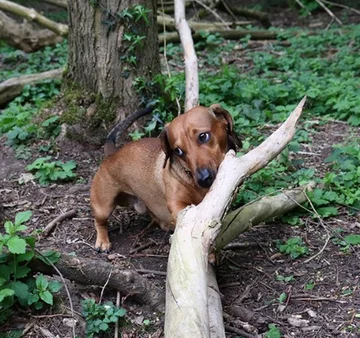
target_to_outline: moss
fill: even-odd
[[[86,112],[89,106],[94,102],[95,98],[95,94],[90,93],[85,91],[75,84],[68,81],[66,83],[63,87],[62,92],[62,100],[64,104],[64,109],[63,113],[61,117],[61,122],[70,125],[81,123],[86,120]]]

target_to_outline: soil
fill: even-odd
[[[360,337],[360,296],[359,292],[360,250],[353,246],[349,252],[342,252],[337,244],[327,238],[341,228],[344,234],[360,232],[360,215],[350,216],[344,209],[338,216],[322,221],[307,214],[302,217],[304,226],[290,226],[274,220],[262,224],[241,235],[235,242],[248,244],[237,249],[222,251],[218,268],[218,281],[222,298],[227,337],[254,337],[267,331],[270,323],[276,324],[284,337]],[[33,180],[20,184],[19,179],[26,171],[25,166],[42,154],[38,150],[41,142],[32,145],[32,158],[26,161],[16,159],[14,151],[6,145],[4,137],[0,143],[0,220],[14,219],[16,212],[31,209],[33,213],[28,232],[42,229],[57,216],[72,209],[76,209],[76,216],[59,223],[47,238],[39,238],[38,250],[54,249],[62,252],[73,253],[77,256],[107,261],[132,267],[160,288],[165,289],[165,278],[170,234],[154,226],[145,230],[144,235],[140,234],[151,220],[145,216],[138,216],[131,209],[116,210],[110,220],[110,236],[113,246],[111,255],[97,253],[93,248],[95,240],[95,231],[89,205],[89,189],[91,180],[103,156],[102,149],[69,141],[63,142],[54,156],[61,161],[75,160],[77,164],[77,180],[74,182],[41,186]],[[24,312],[16,312],[4,329],[30,327],[25,337],[49,337],[49,332],[58,337],[72,337],[72,332],[68,298],[63,290],[57,306],[39,316]],[[303,146],[301,155],[306,168],[313,167],[325,174],[326,168],[324,161],[332,145],[343,141],[346,135],[360,135],[359,129],[354,129],[341,122],[335,121],[315,126],[312,135],[312,144]],[[134,301],[130,295],[121,295],[121,305],[127,309],[127,319],[131,324],[121,329],[122,337],[163,337],[163,315],[151,311]],[[276,248],[276,240],[282,240],[301,235],[310,249],[310,256],[293,260],[289,256],[279,254]],[[99,300],[101,288],[81,285],[67,281],[76,313],[81,313],[81,300],[90,296]],[[283,13],[276,17],[284,27],[288,21],[293,25],[294,19]],[[77,335],[84,337],[84,320],[78,315]],[[105,289],[102,299],[115,301],[117,293]],[[323,15],[310,19],[327,25],[329,18]],[[280,281],[281,276],[291,276],[295,278],[289,282]],[[151,320],[148,328],[142,324],[144,319]],[[284,292],[287,296],[282,303],[279,299]]]

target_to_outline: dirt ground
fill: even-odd
[[[350,253],[344,253],[330,239],[320,256],[308,260],[322,249],[329,236],[334,234],[337,228],[342,228],[345,234],[359,232],[360,224],[359,215],[350,216],[344,211],[337,216],[323,222],[308,215],[303,217],[304,225],[300,227],[286,225],[274,220],[258,226],[238,238],[235,243],[248,243],[237,249],[222,251],[218,270],[218,281],[222,298],[227,337],[254,337],[267,331],[269,323],[275,323],[284,337],[360,337],[360,297],[359,290],[360,248],[351,248]],[[58,215],[73,209],[77,212],[76,216],[59,223],[49,236],[40,240],[38,249],[54,249],[67,253],[73,253],[77,256],[107,261],[111,258],[115,264],[131,266],[159,288],[165,289],[165,276],[170,234],[156,227],[149,228],[142,237],[137,236],[146,226],[151,219],[138,216],[131,210],[116,210],[110,220],[110,238],[113,244],[111,256],[96,253],[93,248],[95,240],[95,232],[89,205],[89,189],[91,180],[103,156],[102,150],[68,141],[58,151],[55,157],[63,161],[75,160],[78,166],[77,171],[78,178],[75,182],[42,186],[32,181],[22,184],[18,184],[19,177],[26,172],[25,166],[38,156],[39,143],[33,145],[33,158],[26,162],[15,158],[13,150],[6,146],[4,137],[0,142],[0,203],[3,207],[0,214],[3,218],[12,219],[18,211],[32,210],[33,216],[29,225],[29,232],[43,228]],[[46,337],[46,330],[59,337],[71,337],[72,329],[67,325],[70,315],[67,295],[63,292],[57,308],[40,316],[22,312],[14,313],[6,328],[22,328],[30,323],[30,329],[25,337]],[[346,135],[355,134],[360,135],[359,129],[351,129],[345,124],[337,121],[314,126],[311,144],[303,147],[303,166],[307,168],[315,167],[326,173],[325,159],[332,144],[341,142]],[[163,337],[163,315],[149,311],[132,300],[131,295],[122,295],[122,304],[128,311],[128,319],[132,324],[122,329],[122,337]],[[309,256],[294,260],[277,252],[275,240],[298,236],[303,237],[311,251]],[[76,284],[69,281],[68,285],[75,310],[81,313],[80,300],[88,297],[99,298],[101,289]],[[295,280],[286,283],[277,279],[278,275],[285,276],[293,275]],[[104,299],[115,301],[115,292],[105,290]],[[278,299],[283,292],[287,294],[287,300],[281,304]],[[150,324],[146,329],[142,323],[144,319],[150,319]],[[80,320],[79,330],[83,330],[84,322]],[[80,337],[84,336],[83,331],[78,333]],[[314,17],[313,22],[322,20]]]

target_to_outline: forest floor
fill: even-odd
[[[351,246],[348,251],[343,251],[337,242],[329,239],[340,227],[344,234],[360,232],[360,219],[358,214],[352,215],[340,211],[339,215],[323,221],[310,215],[302,216],[303,226],[290,226],[274,220],[256,226],[236,239],[235,243],[244,243],[237,249],[222,251],[217,273],[228,337],[255,337],[269,331],[268,324],[276,324],[283,337],[360,337],[360,248]],[[144,236],[137,236],[151,220],[147,217],[139,216],[129,209],[116,210],[110,220],[110,238],[113,245],[111,255],[99,254],[94,251],[95,232],[89,204],[89,194],[90,182],[103,157],[102,149],[69,141],[59,148],[56,158],[63,161],[76,160],[78,179],[74,182],[42,186],[33,181],[19,185],[19,180],[29,162],[17,159],[12,148],[5,145],[4,138],[0,141],[0,196],[6,218],[14,219],[16,213],[23,210],[32,210],[33,214],[28,230],[41,229],[57,216],[72,209],[76,209],[77,215],[58,224],[48,237],[39,239],[38,249],[52,249],[82,257],[122,264],[135,269],[158,287],[165,290],[165,278],[170,234],[157,227],[148,228]],[[333,121],[325,124],[315,124],[311,132],[312,143],[302,148],[303,167],[314,168],[323,173],[328,169],[324,159],[328,156],[332,145],[340,142],[348,135],[360,136],[359,128],[354,128],[340,121]],[[49,312],[39,317],[22,312],[14,313],[7,327],[20,328],[29,323],[34,324],[24,337],[46,337],[44,329],[59,337],[71,337],[72,329],[66,325],[68,301],[66,294],[62,292],[61,302]],[[149,312],[126,295],[122,295],[121,305],[127,310],[128,325],[122,328],[121,337],[163,337],[164,316],[158,313]],[[289,255],[280,254],[276,247],[276,241],[301,235],[310,250],[310,255],[293,260]],[[99,299],[100,290],[67,282],[76,312],[81,312],[80,300],[90,297]],[[281,13],[274,20],[278,26],[290,24],[326,26],[330,19],[324,14],[296,23],[291,16]],[[39,157],[40,140],[31,146],[33,159]],[[116,293],[105,289],[104,299],[114,301]],[[84,336],[84,321],[80,321],[81,332],[79,336]],[[144,326],[144,320],[149,320],[149,325]],[[320,256],[312,257],[322,249]]]

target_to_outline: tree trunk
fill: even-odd
[[[98,99],[99,95],[106,102],[115,102],[116,107],[121,107],[117,112],[119,119],[137,108],[140,101],[132,82],[137,77],[144,77],[147,81],[160,71],[156,17],[156,0],[121,1],[109,0],[90,1],[86,0],[74,0],[68,2],[69,24],[69,32],[68,41],[69,45],[68,66],[68,72],[66,80],[66,86],[75,87],[88,92],[95,93]],[[147,13],[139,17],[140,8],[146,9]]]

